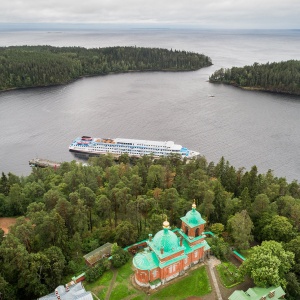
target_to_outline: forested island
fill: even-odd
[[[33,299],[51,292],[60,284],[66,283],[68,278],[85,270],[82,256],[107,242],[117,242],[121,248],[147,238],[149,233],[154,234],[161,229],[162,223],[167,217],[172,227],[180,226],[180,217],[190,210],[194,198],[198,209],[207,223],[206,231],[213,231],[218,238],[207,239],[214,254],[223,261],[228,258],[232,246],[239,250],[249,249],[253,242],[257,245],[240,269],[240,276],[250,276],[258,286],[282,286],[287,294],[287,299],[300,299],[300,186],[297,181],[287,182],[285,178],[277,178],[271,170],[264,174],[259,174],[255,165],[248,171],[243,168],[237,169],[222,157],[217,164],[207,162],[203,156],[188,161],[177,156],[163,157],[154,161],[151,156],[144,156],[138,160],[130,161],[128,155],[123,154],[117,164],[110,155],[91,158],[88,165],[77,164],[75,161],[62,163],[58,169],[48,168],[33,168],[30,176],[20,177],[11,173],[3,174],[0,179],[0,217],[18,216],[17,221],[5,238],[0,232],[0,288],[2,299]]]
[[[41,46],[11,46],[9,47],[0,47],[0,90],[6,90],[10,89],[65,84],[81,77],[88,76],[92,76],[134,71],[190,71],[199,69],[203,67],[210,66],[212,63],[210,58],[202,54],[182,51],[153,48],[129,47],[113,47],[88,49],[80,47],[63,47]]]
[[[296,60],[288,60],[290,61],[268,63],[264,64],[255,63],[251,66],[237,67],[233,67],[229,69],[224,69],[222,68],[216,71],[209,77],[209,81],[215,83],[224,83],[240,87],[244,89],[257,90],[280,93],[285,93],[297,95],[300,95],[300,61]]]

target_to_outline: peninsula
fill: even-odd
[[[288,60],[290,61],[276,62],[263,64],[255,63],[251,66],[237,67],[233,67],[229,69],[220,69],[216,71],[209,77],[209,81],[213,83],[225,83],[245,89],[266,91],[270,92],[291,94],[296,95],[300,95],[300,60]]]
[[[129,47],[113,47],[88,49],[80,47],[27,46],[12,46],[8,47],[0,47],[0,90],[6,90],[18,88],[37,87],[53,85],[65,84],[81,77],[92,76],[135,71],[188,71],[197,70],[203,67],[212,65],[211,59],[205,55],[191,52],[153,48]]]

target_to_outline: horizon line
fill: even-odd
[[[300,30],[300,28],[268,28],[260,27],[262,28],[246,27],[243,28],[239,27],[206,27],[196,24],[179,24],[171,23],[173,24],[153,23],[76,23],[54,22],[0,22],[0,30],[5,29],[12,28],[16,29],[19,25],[21,27],[17,29],[24,30],[31,28],[37,30],[39,30],[38,26],[43,26],[39,29],[46,29],[46,27],[50,27],[50,29],[57,27],[64,29],[99,29],[103,28],[128,29],[155,29],[159,30],[176,29],[187,29],[210,30],[273,30],[293,30],[295,31]]]

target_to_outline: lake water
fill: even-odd
[[[244,91],[234,87],[207,83],[208,76],[219,68],[294,59],[299,59],[300,39],[300,31],[227,31],[187,30],[107,29],[95,31],[30,31],[0,31],[0,46],[17,45],[39,45],[100,47],[124,45],[133,46],[158,47],[204,53],[212,58],[213,66],[193,72],[170,73],[164,72],[120,74],[80,79],[68,85],[52,87],[10,91],[0,93],[0,130],[1,136],[0,159],[0,172],[28,175],[31,170],[28,164],[29,159],[37,157],[58,161],[70,161],[75,158],[68,150],[69,143],[76,137],[82,135],[161,140],[172,140],[193,150],[201,152],[208,160],[216,162],[223,156],[236,168],[243,167],[249,169],[255,164],[261,174],[270,169],[274,170],[274,174],[279,177],[286,177],[289,181],[300,178],[300,97],[259,92]]]

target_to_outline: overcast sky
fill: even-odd
[[[194,26],[204,28],[252,28],[275,29],[300,29],[300,0],[180,0],[69,0],[5,0],[1,2],[0,19],[0,23],[103,23],[122,24],[124,23],[150,26],[154,25],[169,26]]]

